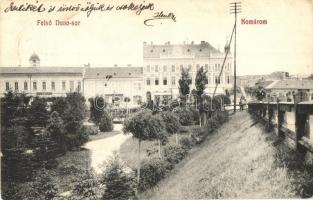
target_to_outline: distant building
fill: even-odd
[[[83,80],[85,89],[84,94],[86,98],[97,96],[103,96],[107,102],[112,103],[122,103],[125,97],[128,97],[130,100],[130,105],[136,105],[141,101],[144,94],[143,85],[143,78],[142,67],[130,67],[96,67],[92,68],[88,67],[85,70]]]
[[[82,92],[82,77],[83,69],[80,67],[40,67],[40,60],[37,54],[33,54],[29,59],[31,67],[0,67],[0,75],[1,79],[0,84],[1,97],[6,91],[13,90],[11,91],[22,92],[34,96],[65,96],[69,92],[79,91]]]
[[[219,84],[217,90],[217,94],[225,94],[225,90],[232,88],[231,78],[232,70],[232,60],[231,55],[228,55],[223,72],[219,81],[218,76],[220,72],[225,54],[216,49],[207,42],[201,40],[201,44],[195,44],[192,42],[189,44],[171,44],[168,42],[163,45],[150,43],[152,44],[143,43],[143,66],[144,88],[145,91],[150,91],[154,98],[158,97],[162,98],[171,97],[177,97],[179,94],[179,86],[178,82],[181,76],[181,72],[182,68],[188,68],[191,79],[191,90],[195,88],[195,79],[197,71],[202,66],[206,72],[207,71],[208,82],[206,86],[205,93],[212,95],[217,81]]]
[[[309,97],[310,101],[312,99],[313,95],[313,79],[304,79],[300,80],[292,79],[288,79],[284,80],[278,80],[274,81],[270,84],[265,87],[265,88],[270,95],[282,98],[289,96],[287,95],[291,96],[296,93],[301,91],[306,93]]]

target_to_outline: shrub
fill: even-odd
[[[184,149],[189,150],[193,147],[191,146],[194,146],[195,143],[193,139],[188,136],[184,136],[180,138],[179,143]]]
[[[97,135],[98,133],[98,128],[94,126],[84,126],[85,130],[88,135]]]
[[[179,120],[180,124],[184,125],[185,126],[186,126],[194,124],[194,116],[192,112],[187,108],[183,108],[179,107],[181,108],[176,108],[174,111],[174,112],[177,116]]]
[[[135,181],[133,173],[126,173],[127,169],[125,167],[120,161],[118,156],[114,155],[111,159],[108,160],[105,166],[106,167],[101,178],[100,183],[104,184],[105,186],[104,193],[102,197],[103,200],[111,200],[132,199],[135,195]]]
[[[90,120],[94,122],[97,126],[101,121],[101,117],[102,118],[104,111],[104,107],[105,109],[106,105],[105,101],[103,97],[96,96],[95,98],[89,98],[88,100],[90,104]]]
[[[70,149],[74,149],[79,147],[84,144],[84,143],[88,141],[89,137],[89,136],[85,127],[84,125],[82,128],[75,133],[68,133],[65,137],[66,143],[68,148]]]
[[[204,127],[195,127],[192,129],[191,130],[191,136],[192,140],[198,144],[202,143],[205,139],[207,136],[209,132],[208,127],[206,126]]]
[[[144,191],[154,186],[163,178],[164,178],[168,171],[169,167],[168,168],[168,163],[158,158],[149,158],[142,161],[142,165],[140,173],[140,178],[139,189],[140,191]]]
[[[178,163],[186,156],[187,152],[188,151],[181,146],[181,145],[174,144],[170,144],[164,147],[164,156],[167,161],[173,166],[173,165]]]
[[[111,117],[108,112],[104,112],[102,116],[101,120],[99,124],[99,128],[101,132],[108,132],[113,130],[113,121]]]
[[[81,174],[79,174],[79,177],[75,183],[74,187],[73,192],[75,195],[75,197],[71,199],[86,199],[95,200],[99,199],[100,195],[98,195],[99,193],[98,182],[97,178],[92,170],[87,170]]]
[[[31,190],[32,191],[29,195],[31,196],[30,199],[47,200],[48,200],[52,199],[56,197],[58,193],[58,189],[56,185],[54,183],[52,179],[52,175],[48,173],[48,171],[44,169],[43,169],[39,171],[35,177],[34,181],[30,184]]]

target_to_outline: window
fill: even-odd
[[[205,70],[208,71],[209,69],[208,68],[208,64],[205,64]]]
[[[172,72],[175,72],[175,65],[172,65]]]
[[[157,77],[155,80],[155,85],[159,85],[159,79]]]
[[[27,82],[24,82],[24,90],[28,90],[28,86]]]
[[[46,90],[46,82],[42,82],[42,89],[45,90]]]
[[[175,85],[176,83],[175,77],[172,77],[172,85]]]
[[[147,78],[146,83],[148,85],[150,85],[151,84],[150,79],[151,78]]]
[[[183,69],[183,64],[181,64],[180,67],[180,71],[184,70]]]
[[[156,72],[160,71],[158,69],[158,65],[155,65],[155,72]]]
[[[17,92],[18,88],[18,82],[15,82],[15,89]]]
[[[70,81],[70,91],[74,91],[74,81]]]
[[[215,71],[217,71],[217,64],[215,64]]]
[[[163,67],[163,72],[166,72],[167,70],[167,66],[165,64]]]
[[[208,84],[209,84],[213,83],[211,81],[211,73],[209,73],[208,76]]]
[[[163,79],[163,85],[167,85],[167,78],[165,76]]]
[[[37,90],[37,82],[33,82],[33,90]]]
[[[80,92],[81,90],[81,81],[78,81],[77,91]]]
[[[149,72],[150,72],[150,65],[147,65],[146,71]]]
[[[230,82],[230,78],[231,77],[227,76],[227,81],[228,85]]]
[[[218,64],[218,71],[220,71],[220,64]]]
[[[51,83],[51,90],[55,90],[55,82],[53,80]]]
[[[6,82],[6,91],[10,90],[10,86],[9,82]]]
[[[188,70],[191,70],[192,66],[190,63],[188,66]]]
[[[62,81],[62,90],[66,90],[66,82],[64,81]]]

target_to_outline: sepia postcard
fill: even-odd
[[[43,0],[1,0],[0,5],[0,52],[1,184],[1,199],[6,200],[165,200],[230,199],[286,199],[313,198],[313,0]]]

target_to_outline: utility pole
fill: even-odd
[[[230,8],[231,14],[235,14],[235,18],[234,33],[235,40],[234,41],[234,113],[236,113],[236,82],[236,38],[237,22],[237,13],[240,13],[241,11],[241,2],[236,2],[238,1],[230,3]]]

